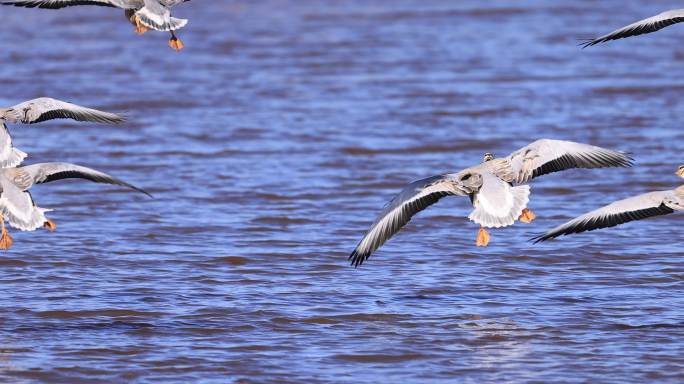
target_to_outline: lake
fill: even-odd
[[[673,171],[684,162],[684,26],[676,25],[657,33],[581,49],[578,42],[677,6],[682,2],[599,1],[279,0],[192,1],[174,9],[173,15],[191,20],[178,34],[188,47],[179,54],[166,47],[167,33],[136,36],[120,10],[79,6],[58,11],[2,7],[0,105],[6,106],[44,95],[127,115],[129,121],[119,127],[57,120],[33,126],[10,125],[16,146],[30,154],[27,162],[68,161],[103,170],[151,192],[154,199],[116,187],[68,180],[34,187],[32,195],[58,225],[56,233],[11,231],[16,245],[0,256],[0,377],[4,382],[277,383],[604,382],[680,382],[684,380],[684,264],[680,214],[532,245],[528,238],[600,205],[642,192],[681,185]],[[631,152],[637,164],[629,169],[572,170],[533,180],[530,206],[539,217],[534,223],[493,230],[489,248],[474,247],[478,227],[466,218],[471,209],[467,198],[448,198],[423,212],[357,270],[346,259],[387,201],[410,181],[475,165],[486,151],[502,157],[540,137],[573,140]]]

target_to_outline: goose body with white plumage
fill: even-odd
[[[490,240],[490,236],[486,229],[510,226],[517,220],[530,223],[536,216],[527,206],[529,201],[530,187],[524,184],[538,176],[573,168],[630,167],[633,161],[626,153],[595,146],[568,141],[540,139],[503,158],[496,158],[490,153],[485,154],[482,163],[459,172],[434,176],[419,180],[410,184],[392,200],[381,213],[349,257],[352,265],[358,266],[410,221],[414,215],[446,196],[469,196],[474,209],[467,218],[481,226],[475,242],[477,246],[487,246]]]
[[[172,35],[169,40],[169,46],[174,50],[179,51],[185,47],[184,43],[177,37],[175,31],[181,29],[188,23],[188,19],[180,19],[171,16],[170,8],[191,0],[0,0],[0,5],[9,5],[28,8],[59,9],[69,7],[87,5],[108,7],[124,9],[126,18],[135,26],[135,32],[139,34],[143,34],[150,30],[168,32]]]
[[[107,174],[94,169],[70,163],[56,162],[52,163],[40,163],[19,167],[0,168],[0,249],[7,250],[13,245],[13,240],[6,229],[5,220],[11,227],[24,231],[33,231],[43,227],[53,232],[56,228],[56,224],[44,215],[48,210],[37,206],[29,191],[34,185],[65,179],[82,179],[94,182],[121,186],[151,196],[150,194],[141,189]]]

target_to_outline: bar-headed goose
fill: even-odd
[[[677,211],[684,210],[684,185],[672,190],[651,192],[620,200],[580,216],[564,224],[558,226],[532,239],[536,243],[566,235],[604,228],[612,227],[635,220],[640,220],[656,216],[666,215]],[[680,165],[675,173],[684,179],[684,165]]]
[[[124,122],[125,118],[116,114],[101,111],[80,106],[51,98],[42,97],[24,102],[9,108],[0,108],[0,168],[11,167],[19,165],[27,155],[22,151],[14,147],[6,123],[12,123],[33,124],[54,119],[72,119],[78,121],[115,124]]]
[[[126,18],[135,26],[136,33],[142,34],[150,30],[162,31],[171,33],[171,37],[169,41],[169,46],[178,51],[184,48],[183,42],[176,36],[175,31],[182,28],[187,24],[188,20],[171,17],[170,8],[177,5],[191,0],[0,0],[0,4],[5,5],[13,5],[19,7],[34,8],[59,9],[72,6],[89,5],[112,7],[124,9]]]
[[[13,245],[13,240],[5,227],[5,220],[12,227],[24,231],[33,231],[39,228],[44,227],[51,231],[56,229],[55,223],[46,218],[45,214],[48,210],[38,207],[35,203],[29,191],[35,184],[45,183],[62,179],[73,178],[85,179],[95,182],[123,186],[150,196],[147,192],[130,184],[93,169],[68,163],[58,163],[40,163],[21,167],[0,169],[0,249],[8,249]]]
[[[592,46],[601,43],[613,40],[645,34],[654,32],[671,25],[684,21],[684,9],[674,9],[659,14],[636,22],[599,37],[585,42],[581,45],[584,47]]]
[[[482,163],[459,172],[434,176],[411,183],[391,201],[381,213],[349,257],[353,266],[361,265],[370,255],[408,223],[414,215],[446,196],[469,196],[474,208],[468,218],[481,226],[475,242],[477,246],[487,246],[490,236],[485,228],[510,226],[517,220],[530,223],[535,217],[534,213],[527,208],[530,190],[528,185],[520,185],[538,176],[573,168],[628,167],[632,165],[632,159],[624,153],[590,145],[567,141],[543,139],[534,142],[503,158],[494,158],[492,154],[486,153]]]

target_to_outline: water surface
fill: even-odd
[[[681,219],[676,215],[532,246],[527,239],[546,228],[613,200],[649,190],[673,188],[680,182],[672,173],[684,161],[683,26],[674,26],[655,34],[580,50],[577,41],[677,6],[679,2],[600,1],[364,1],[194,1],[175,9],[175,15],[192,19],[181,35],[188,48],[178,55],[166,47],[166,34],[135,35],[118,10],[90,7],[53,11],[1,8],[1,106],[44,95],[127,114],[130,121],[121,127],[57,122],[12,128],[16,145],[30,154],[29,161],[69,161],[102,169],[152,192],[155,200],[107,186],[73,181],[37,186],[33,195],[59,225],[58,232],[14,233],[15,247],[0,257],[0,374],[5,382],[205,382],[474,382],[681,382],[684,378],[684,297]],[[539,215],[536,223],[492,231],[492,244],[485,250],[473,246],[478,227],[466,220],[468,199],[448,198],[419,216],[359,269],[350,268],[345,260],[381,208],[405,183],[434,174],[458,170],[478,162],[485,151],[504,155],[542,136],[579,141],[633,152],[639,166],[630,169],[565,172],[534,180],[531,207]]]

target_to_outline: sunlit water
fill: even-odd
[[[155,198],[78,180],[36,186],[33,195],[59,225],[58,232],[13,233],[16,246],[0,258],[0,373],[7,382],[417,382],[683,381],[684,299],[681,216],[674,215],[532,246],[528,239],[541,231],[604,203],[641,192],[678,186],[673,170],[684,161],[683,26],[674,26],[655,34],[580,50],[578,41],[682,4],[678,2],[600,1],[381,1],[204,1],[179,6],[173,13],[192,20],[180,34],[188,48],[178,55],[166,46],[167,34],[135,35],[118,10],[90,7],[53,11],[1,8],[0,106],[43,95],[128,114],[129,122],[119,127],[61,122],[11,127],[16,145],[31,154],[29,161],[69,161],[101,169],[150,191]],[[492,244],[484,250],[474,247],[477,226],[467,221],[468,199],[448,198],[420,215],[357,270],[345,260],[384,204],[408,181],[477,164],[485,151],[503,155],[541,137],[575,140],[633,152],[636,168],[565,172],[534,180],[531,205],[539,220],[492,231]]]

